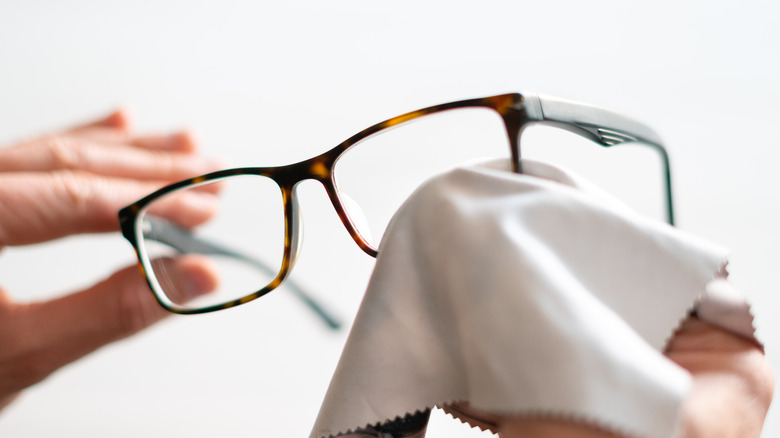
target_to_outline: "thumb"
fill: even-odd
[[[83,291],[50,301],[28,305],[18,321],[19,325],[17,333],[27,338],[16,344],[23,349],[16,354],[30,369],[23,371],[27,378],[24,387],[41,380],[57,369],[109,343],[131,335],[157,322],[168,314],[155,300],[138,268],[130,267],[117,272],[107,279]],[[186,289],[194,296],[206,293],[216,288],[217,282],[215,272],[201,257],[183,257],[169,262],[177,264],[182,275],[178,281],[187,282]]]

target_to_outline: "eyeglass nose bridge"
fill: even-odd
[[[337,190],[333,175],[333,168],[338,158],[346,149],[350,147],[351,143],[342,143],[318,156],[287,166],[275,175],[276,182],[281,186],[284,193],[287,212],[289,219],[288,237],[290,241],[290,270],[298,250],[293,246],[300,246],[302,238],[302,217],[300,217],[300,208],[297,201],[297,188],[300,183],[311,180],[319,182],[323,187],[342,224],[355,243],[369,256],[376,257],[377,252],[360,233],[351,216],[347,213],[342,193]]]
[[[302,211],[298,198],[298,186],[305,181],[312,180],[321,183],[340,220],[350,236],[361,249],[372,257],[376,257],[377,253],[376,249],[370,246],[359,232],[342,204],[342,200],[331,177],[331,166],[325,167],[329,170],[325,174],[311,171],[312,162],[321,163],[324,156],[333,152],[329,152],[318,157],[288,166],[286,178],[278,178],[277,182],[282,190],[286,213],[286,226],[285,254],[280,279],[282,280],[288,277],[295,265],[298,256],[302,248],[304,232]]]

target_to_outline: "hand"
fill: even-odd
[[[219,164],[197,156],[195,142],[190,134],[181,132],[170,135],[140,137],[130,135],[126,113],[119,111],[101,120],[54,135],[43,137],[0,150],[0,247],[35,243],[75,234],[114,231],[118,229],[117,210],[165,184],[217,169]],[[111,342],[133,334],[159,320],[166,314],[156,302],[137,266],[132,266],[118,271],[103,281],[87,289],[52,301],[20,304],[15,301],[0,287],[0,409],[7,405],[25,388],[40,381],[59,368]],[[177,201],[169,213],[187,217],[190,223],[206,221],[216,209],[216,199],[211,193],[195,193]],[[193,257],[176,260],[188,275],[184,279],[194,294],[207,293],[216,287],[216,276],[202,260]]]
[[[730,333],[713,325],[694,318],[688,318],[670,342],[666,355],[672,360],[693,374],[693,388],[683,407],[683,438],[758,438],[773,396],[774,376],[762,348],[753,341]]]
[[[670,341],[666,354],[671,360],[691,372],[693,379],[693,387],[683,405],[681,438],[759,438],[764,420],[772,399],[774,384],[773,374],[760,346],[753,341],[733,334],[713,325],[694,318],[688,318]],[[448,412],[468,422],[499,433],[500,438],[533,438],[544,437],[567,438],[621,438],[614,434],[585,425],[558,420],[500,416],[474,410],[465,405],[455,405],[443,408]]]

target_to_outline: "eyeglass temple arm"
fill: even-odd
[[[674,226],[674,210],[672,193],[670,164],[668,154],[659,135],[651,128],[640,122],[615,112],[595,106],[550,96],[533,94],[524,94],[526,111],[530,120],[554,124],[560,127],[584,136],[606,147],[629,142],[640,142],[648,145],[659,153],[664,170],[664,183],[665,187],[667,222]]]
[[[187,253],[221,255],[245,262],[267,275],[275,276],[277,272],[261,261],[221,245],[196,236],[188,230],[169,222],[147,216],[145,222],[152,226],[144,230],[144,237],[167,245],[183,253]],[[343,325],[340,319],[332,314],[292,279],[288,279],[285,283],[286,287],[315,313],[330,329],[337,330]]]

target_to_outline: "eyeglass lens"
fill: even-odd
[[[271,178],[255,175],[238,175],[175,191],[153,202],[140,216],[143,236],[138,248],[148,261],[148,266],[167,300],[174,306],[193,309],[222,304],[247,296],[271,283],[281,270],[285,246],[284,211],[280,187]],[[165,217],[166,206],[181,202],[192,202],[205,191],[216,191],[219,195],[219,207],[208,220],[187,228]],[[187,267],[179,260],[183,257],[198,258],[200,263],[207,263],[218,276],[218,289],[202,296],[193,296],[181,270]]]
[[[377,248],[391,218],[408,196],[426,180],[445,170],[468,162],[510,156],[510,151],[506,130],[498,112],[485,108],[462,108],[424,116],[367,138],[345,151],[336,162],[334,172],[336,187],[347,214],[361,235],[372,247]]]

